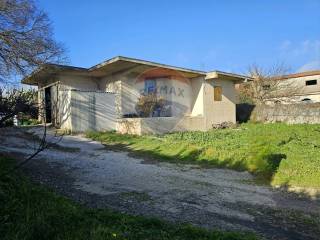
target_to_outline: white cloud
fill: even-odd
[[[280,45],[280,50],[283,55],[298,57],[306,55],[314,55],[320,57],[320,40],[306,40],[296,43],[293,42],[289,40],[284,40]]]
[[[287,40],[283,41],[280,45],[280,50],[282,51],[286,51],[291,48],[292,42],[290,40]]]
[[[309,39],[299,42],[295,42],[288,40],[283,41],[279,46],[280,54],[281,59],[296,67],[297,67],[297,72],[303,71],[316,70],[320,69],[320,40],[316,39],[317,40],[307,40]]]
[[[320,51],[320,40],[310,41],[312,40],[306,40],[304,41],[298,45],[298,47],[294,49],[293,53],[297,56],[299,56],[307,54],[314,54],[319,55]]]
[[[312,61],[305,64],[299,68],[297,72],[300,72],[314,70],[320,70],[320,60],[314,60],[316,61]]]

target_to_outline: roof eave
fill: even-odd
[[[212,71],[207,73],[205,78],[206,80],[213,79],[217,79],[221,78],[224,79],[228,78],[227,79],[238,83],[242,82],[251,81],[252,79],[251,77],[237,74],[224,72],[220,71]]]
[[[55,74],[65,70],[68,71],[72,71],[85,72],[89,71],[85,68],[77,67],[65,65],[53,64],[45,64],[35,70],[30,74],[25,77],[21,80],[21,83],[31,85],[37,85],[39,81],[40,78],[47,77],[53,74]]]
[[[157,63],[149,61],[132,58],[120,56],[118,56],[113,58],[112,58],[94,66],[88,69],[89,71],[93,71],[103,67],[109,64],[119,61],[123,61],[135,63],[139,64],[146,65],[154,67],[170,69],[182,72],[191,73],[196,74],[200,76],[205,76],[206,74],[207,73],[203,71],[199,71],[186,68],[177,67],[169,65]]]

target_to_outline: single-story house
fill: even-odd
[[[21,83],[37,86],[39,91],[39,103],[41,107],[41,118],[57,127],[74,132],[85,131],[90,129],[97,130],[116,130],[122,133],[144,134],[153,133],[161,134],[166,132],[199,130],[204,131],[211,129],[213,124],[225,122],[236,122],[236,95],[235,84],[245,81],[248,77],[241,75],[219,71],[204,72],[142,60],[118,56],[89,68],[84,68],[52,64],[47,64],[23,79]],[[138,111],[137,105],[142,102],[143,96],[153,94],[162,100],[161,108],[157,109],[147,117],[142,117]]]

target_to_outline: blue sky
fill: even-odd
[[[284,63],[294,72],[302,70],[320,69],[320,0],[271,0],[267,1],[255,0],[245,0],[241,1],[233,0],[220,1],[200,0],[164,0],[158,1],[126,0],[57,0],[53,1],[43,0],[38,0],[39,6],[47,12],[54,25],[55,38],[65,44],[68,50],[70,64],[85,67],[89,67],[109,58],[119,55],[137,58],[201,70],[220,70],[241,73],[245,73],[249,65],[256,64],[266,67],[279,63]]]

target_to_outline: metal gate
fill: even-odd
[[[99,131],[116,130],[116,118],[115,98],[115,94],[111,93],[101,92],[72,91],[71,91],[71,122],[72,132],[82,132],[90,130]]]

